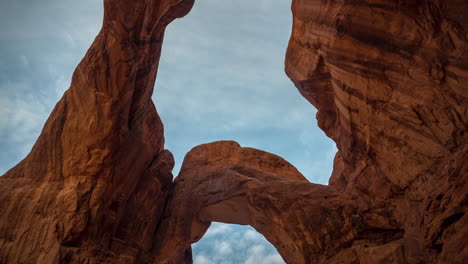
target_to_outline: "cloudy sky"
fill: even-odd
[[[223,139],[235,140],[244,146],[254,147],[280,155],[292,163],[312,182],[326,184],[331,173],[333,157],[336,151],[334,145],[316,125],[315,110],[297,91],[284,73],[284,56],[291,28],[290,0],[238,0],[234,1],[198,0],[189,16],[171,23],[167,29],[154,97],[155,102],[165,126],[166,147],[173,152],[177,162],[175,174],[177,174],[184,156],[192,147],[204,143]],[[1,0],[0,8],[0,175],[13,166],[29,152],[52,108],[69,86],[72,72],[98,32],[102,18],[102,0],[42,0]],[[214,223],[201,241],[194,245],[194,259],[196,264],[216,263],[253,263],[258,264],[283,263],[282,259],[268,242],[252,228]]]

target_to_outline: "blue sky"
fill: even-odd
[[[198,0],[189,16],[171,23],[167,30],[153,99],[165,126],[166,148],[172,151],[176,159],[175,175],[177,174],[184,156],[194,146],[212,141],[228,139],[235,140],[244,146],[254,147],[280,155],[294,165],[312,182],[326,184],[331,173],[335,146],[316,125],[315,110],[299,93],[284,73],[284,57],[292,24],[290,9],[290,0],[238,0],[234,1]],[[45,0],[41,1],[23,0],[2,0],[0,4],[0,102],[0,175],[12,167],[29,152],[53,107],[70,84],[71,74],[93,40],[100,27],[102,18],[102,0]],[[272,246],[252,228],[215,223],[201,241],[194,245],[194,259],[196,264],[217,263],[283,263]]]

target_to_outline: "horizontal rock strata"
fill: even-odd
[[[468,203],[467,175],[468,151],[466,135],[468,115],[468,17],[464,16],[468,10],[468,1],[404,1],[382,0],[356,1],[295,0],[293,4],[294,24],[286,58],[286,72],[304,97],[318,109],[318,124],[336,143],[339,151],[335,157],[333,174],[329,183],[333,189],[368,200],[371,206],[384,211],[404,231],[403,244],[405,263],[468,263],[466,247],[468,236],[466,208]],[[352,247],[351,253],[333,259],[345,259],[354,254],[362,262],[362,258]],[[360,263],[337,260],[332,263]],[[393,260],[385,262],[374,263],[404,263]]]

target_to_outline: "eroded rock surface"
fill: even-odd
[[[467,169],[468,67],[468,1],[367,0],[339,1],[317,0],[292,0],[294,26],[286,57],[286,72],[304,97],[319,109],[317,117],[320,126],[337,144],[339,150],[334,163],[334,171],[328,187],[310,183],[290,164],[278,156],[255,149],[240,147],[236,142],[217,142],[197,147],[187,154],[179,177],[172,183],[173,157],[164,147],[163,127],[151,99],[165,27],[170,21],[187,13],[194,0],[106,0],[103,28],[74,74],[72,85],[53,111],[32,151],[23,161],[0,178],[0,263],[191,263],[190,244],[199,240],[213,221],[251,225],[273,244],[288,263],[371,264],[468,263]]]
[[[236,142],[222,141],[199,146],[195,148],[187,154],[181,171],[175,182],[174,193],[162,224],[164,232],[158,233],[158,240],[161,244],[157,255],[163,263],[169,262],[171,249],[183,250],[192,243],[198,241],[206,231],[212,221],[252,226],[266,237],[279,251],[287,263],[321,263],[327,259],[327,255],[336,254],[356,240],[368,246],[388,240],[395,241],[401,239],[403,232],[385,218],[381,211],[368,212],[364,201],[340,193],[327,186],[310,183],[289,163],[278,156],[252,148],[241,148]],[[401,250],[401,242],[397,248]]]
[[[152,247],[154,235],[172,183],[172,168],[174,164],[172,154],[164,149],[163,126],[151,100],[165,27],[171,20],[187,14],[194,1],[158,0],[104,0],[105,11],[103,27],[88,52],[75,71],[70,89],[64,95],[51,114],[30,154],[20,163],[0,178],[0,263],[142,263]]]
[[[414,236],[406,235],[407,227],[396,219],[392,201],[388,202],[389,208],[381,204],[377,207],[369,196],[338,191],[333,187],[310,183],[288,162],[275,155],[251,148],[242,148],[234,141],[220,141],[196,147],[187,154],[181,171],[175,182],[174,192],[165,213],[161,228],[157,235],[156,254],[157,263],[170,263],[173,257],[172,251],[181,252],[200,239],[209,227],[212,221],[252,226],[274,245],[287,263],[409,263],[407,243],[415,243]],[[424,261],[420,255],[415,263]]]
[[[320,126],[337,144],[339,151],[335,159],[334,170],[329,185],[335,189],[360,197],[368,197],[372,207],[385,209],[390,217],[405,230],[404,241],[404,257],[410,263],[468,263],[467,254],[468,233],[466,209],[468,201],[467,192],[467,140],[466,136],[468,115],[468,18],[465,14],[468,10],[468,1],[392,1],[388,0],[368,1],[293,1],[294,26],[286,57],[286,71],[304,97],[319,109],[317,117]]]

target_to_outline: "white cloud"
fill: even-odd
[[[227,233],[231,231],[231,227],[228,225],[227,224],[213,223],[212,225],[206,233],[204,237],[206,237],[215,236],[224,232],[225,233]]]
[[[259,244],[252,246],[249,251],[249,255],[246,261],[245,260],[245,264],[281,264],[285,263],[279,254],[275,253],[276,254],[270,254],[266,253],[265,246],[260,244]]]
[[[233,252],[232,248],[230,243],[226,241],[221,241],[221,242],[216,244],[215,247],[216,250],[219,255],[225,255],[232,254]]]
[[[72,35],[68,32],[64,32],[63,37],[64,43],[65,41],[68,45],[69,43],[70,48],[72,48],[76,47],[76,42],[73,38]]]
[[[25,55],[21,55],[20,58],[21,63],[26,67],[29,66],[29,61]]]
[[[34,94],[29,93],[21,94],[21,91],[27,91],[32,89],[31,84],[24,82],[8,82],[0,84],[0,106],[0,131],[8,130],[16,132],[11,134],[5,135],[11,137],[11,140],[17,143],[27,141],[37,136],[37,132],[43,125],[48,114],[48,108],[43,101],[38,99]]]
[[[200,259],[200,261],[210,261],[217,264],[240,264],[244,263],[248,264],[252,263],[259,264],[274,264],[285,263],[278,254],[275,248],[260,234],[251,227],[247,226],[231,225],[217,223],[213,223],[207,233],[210,234],[212,228],[214,231],[211,235],[203,237],[199,242],[193,245],[194,259]]]
[[[257,241],[262,239],[263,238],[262,235],[257,232],[253,230],[247,230],[246,232],[245,230],[244,237],[245,239],[251,241]]]
[[[278,254],[271,254],[273,255],[269,255],[265,257],[264,258],[263,263],[266,264],[281,264],[285,263],[281,256]]]
[[[194,263],[195,264],[214,264],[214,262],[210,261],[207,257],[202,255],[199,255],[195,257],[193,261]]]
[[[32,85],[26,82],[8,82],[0,83],[0,148],[3,150],[0,153],[0,176],[26,156],[30,150],[39,135],[42,128],[49,114],[52,107],[39,98],[33,93],[26,93],[23,91],[30,91]]]

